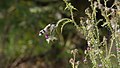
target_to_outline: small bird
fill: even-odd
[[[39,35],[40,36],[47,33],[47,34],[52,32],[56,27],[55,24],[48,24],[44,29],[40,30]]]
[[[53,34],[55,30],[56,27],[55,24],[48,24],[44,29],[40,30],[39,35],[40,36],[44,35],[46,39],[47,42],[49,43],[49,42],[57,39],[58,38],[54,37],[54,34]]]

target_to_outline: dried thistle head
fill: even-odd
[[[75,54],[78,53],[78,49],[73,49],[75,50],[71,50],[71,54]]]
[[[72,57],[69,61],[69,63],[73,64],[74,63],[74,59]]]

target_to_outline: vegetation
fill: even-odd
[[[102,5],[101,0],[92,1],[94,0],[89,0],[90,6],[86,8],[84,17],[79,16],[77,22],[75,17],[76,12],[81,11],[72,5],[71,1],[63,0],[64,1],[54,0],[39,0],[30,1],[20,0],[3,0],[5,1],[0,1],[0,39],[1,37],[0,44],[0,68],[54,68],[106,68],[119,68],[120,64],[120,19],[119,21],[120,15],[120,2],[116,0],[109,8],[107,5],[109,0],[104,0]],[[99,13],[103,17],[101,18],[97,17]]]

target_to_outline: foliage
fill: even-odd
[[[99,0],[93,2],[93,0],[89,0],[91,4],[91,6],[90,7],[86,9],[85,14],[86,12],[87,17],[80,17],[80,21],[79,24],[75,21],[74,12],[74,11],[78,12],[79,10],[74,7],[70,1],[71,0],[62,0],[64,1],[58,0],[1,0],[0,3],[0,61],[0,68],[17,68],[15,67],[22,68],[22,67],[29,68],[34,68],[32,67],[41,68],[71,68],[71,66],[74,68],[89,68],[93,67],[94,68],[98,67],[107,68],[117,68],[120,63],[120,29],[119,27],[120,23],[119,17],[120,19],[120,13],[119,2],[115,2],[112,7],[109,8],[106,6],[102,6]],[[76,44],[72,43],[74,39],[73,34],[76,38],[78,33],[81,33],[83,38],[87,41],[87,48],[84,54],[81,47],[78,49],[73,50],[71,49],[77,48]],[[102,15],[105,19],[106,20],[101,19],[97,19],[96,14],[98,12],[97,9],[100,9]],[[103,29],[99,28],[97,25],[102,22],[105,23],[102,25]],[[108,38],[105,33],[110,34]],[[106,5],[107,0],[104,0],[105,5]],[[69,11],[70,12],[65,12],[65,10]],[[116,8],[112,8],[115,6],[117,6]],[[44,34],[42,35],[38,34],[40,33]],[[67,61],[70,59],[70,62]],[[83,43],[86,41],[82,42]],[[71,54],[69,53],[72,52]],[[83,59],[84,56],[84,61]]]
[[[86,41],[87,39],[88,46],[86,51],[85,49],[85,53],[86,55],[85,59],[86,61],[87,57],[91,60],[92,66],[92,68],[100,68],[98,67],[107,68],[118,68],[120,65],[120,59],[119,61],[120,57],[119,58],[120,54],[120,49],[119,51],[120,43],[120,39],[118,38],[120,35],[119,29],[120,30],[119,24],[120,20],[119,22],[120,15],[118,13],[120,9],[119,7],[118,9],[118,6],[119,6],[117,2],[116,2],[110,7],[111,8],[107,7],[107,0],[104,0],[104,7],[101,3],[100,0],[95,1],[89,0],[91,4],[90,7],[85,10],[85,12],[87,15],[88,16],[86,20],[84,21],[83,19],[85,18],[81,18],[80,23],[81,24],[83,25],[81,26],[77,25],[75,21],[74,22],[73,14],[73,10],[77,10],[70,4],[72,3],[68,3],[66,0],[62,0],[65,2],[66,6],[66,8],[64,8],[69,10],[71,15],[71,19],[67,18],[64,18],[59,21],[58,21],[56,25],[59,26],[59,25],[62,21],[64,23],[61,26],[61,33],[65,24],[69,23],[73,23],[76,27],[77,30],[81,32],[82,32],[85,37]],[[99,22],[100,23],[103,22],[102,28],[104,28],[108,30],[110,34],[109,38],[103,35],[102,38],[102,40],[100,40],[101,34],[100,35],[101,31],[100,28],[98,26]],[[105,18],[105,22],[103,19],[97,19],[96,16],[96,12],[98,12],[97,9],[100,9],[101,13],[101,15]],[[75,68],[75,57],[74,55],[74,60],[72,59],[70,63],[72,64],[72,68]],[[117,54],[115,54],[112,50],[114,46]],[[110,62],[113,60],[117,60],[115,59],[119,60],[114,63]],[[114,9],[113,6],[117,6],[117,8],[117,9]]]

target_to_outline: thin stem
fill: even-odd
[[[109,51],[108,55],[109,54],[110,55],[112,48],[114,39],[113,38],[112,36],[110,48]]]
[[[73,68],[75,68],[75,58],[76,54],[73,55],[73,61],[74,59],[73,64]]]
[[[71,18],[76,28],[78,29],[78,25],[76,23],[74,19],[73,13],[72,9],[73,10],[71,7],[70,11],[71,15]]]

